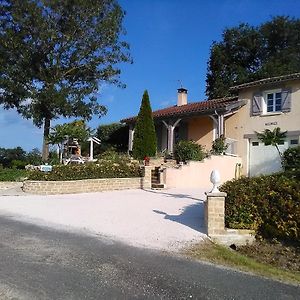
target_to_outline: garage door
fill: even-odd
[[[276,147],[269,145],[267,146],[262,142],[256,139],[251,139],[250,142],[249,165],[249,170],[250,176],[254,176],[264,174],[270,174],[281,170],[281,160]],[[278,145],[280,151],[283,153],[287,148],[298,145],[298,137],[290,137],[286,139],[281,145]]]

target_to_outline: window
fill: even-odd
[[[282,95],[281,91],[275,91],[273,92],[266,92],[266,98],[265,96],[266,106],[266,113],[279,112],[281,112],[282,108]]]
[[[298,145],[298,140],[296,139],[292,139],[291,141],[290,139],[290,144],[293,145]]]
[[[275,114],[287,113],[291,111],[291,106],[292,92],[291,88],[287,88],[283,89],[279,89],[269,90],[263,92],[259,91],[254,93],[252,98],[251,105],[251,116],[257,116]]]
[[[259,146],[259,142],[252,142],[252,146]]]

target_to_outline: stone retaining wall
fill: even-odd
[[[26,180],[23,184],[23,191],[28,193],[35,194],[41,194],[45,195],[56,194],[68,194],[79,193],[98,192],[115,190],[134,189],[151,189],[151,171],[152,167],[145,166],[143,169],[143,177],[129,178],[111,178],[95,179],[91,179],[68,181],[32,181]]]
[[[143,188],[143,178],[140,177],[136,178],[120,178],[98,179],[93,179],[70,181],[24,181],[23,190],[28,193],[35,194],[42,194],[46,195],[53,194],[67,194],[80,193],[97,192],[115,190],[134,189],[138,189]]]

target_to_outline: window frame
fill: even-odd
[[[277,114],[281,114],[282,112],[282,89],[274,89],[270,90],[267,90],[263,92],[262,110],[262,115],[268,115]],[[268,103],[268,96],[269,94],[273,94],[273,107],[275,110],[267,112]],[[276,93],[280,93],[281,95],[281,105],[280,110],[276,111],[276,97]],[[275,94],[275,99],[274,97]]]

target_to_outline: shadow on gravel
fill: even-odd
[[[149,192],[149,193],[165,195],[167,197],[179,198],[186,199],[190,199],[195,200],[202,201],[205,199],[200,199],[200,197],[198,198],[192,197],[191,195],[185,194],[172,193],[168,193],[164,191],[160,191],[156,190],[157,191],[148,190],[144,190],[145,192]]]
[[[189,227],[197,231],[203,233],[207,233],[205,232],[204,223],[204,207],[203,202],[199,202],[191,205],[189,205],[183,208],[181,213],[178,215],[170,215],[162,211],[158,210],[153,210],[153,212],[159,214],[164,215],[164,219],[173,221]]]

